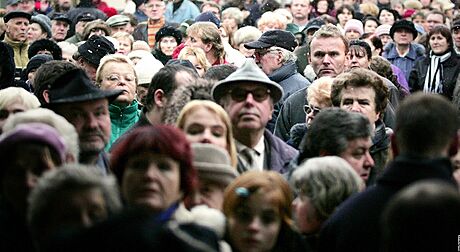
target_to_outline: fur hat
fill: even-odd
[[[345,25],[344,29],[345,33],[352,30],[357,32],[361,35],[360,36],[364,33],[363,23],[360,21],[356,19],[349,19]]]
[[[46,50],[50,52],[53,57],[54,60],[62,60],[62,50],[54,41],[47,39],[42,39],[34,41],[29,47],[28,50],[28,56],[30,60],[33,56],[35,56],[40,51]]]
[[[240,68],[230,75],[225,79],[216,83],[213,87],[211,93],[213,98],[217,103],[226,94],[231,87],[236,85],[242,82],[257,83],[262,84],[267,86],[270,91],[270,95],[273,99],[273,103],[279,102],[284,93],[282,87],[277,83],[270,80],[267,76],[257,65],[253,59],[247,59],[244,64]]]
[[[105,56],[110,54],[114,54],[116,51],[114,45],[106,38],[102,36],[93,35],[84,43],[78,47],[78,51],[79,55],[89,62],[95,66],[99,66],[101,59]]]
[[[45,31],[47,34],[47,38],[51,38],[52,34],[51,27],[51,20],[45,15],[41,14],[37,14],[37,15],[31,17],[31,23],[35,23],[39,24],[43,31]]]
[[[229,184],[235,179],[237,175],[234,168],[231,165],[230,158],[226,150],[212,144],[194,143],[192,147],[194,155],[193,160],[193,164],[197,171],[200,180],[210,181],[216,183],[225,187]]]
[[[86,25],[82,34],[83,41],[84,40],[88,40],[88,38],[90,34],[92,29],[96,29],[95,28],[104,30],[106,36],[109,36],[110,34],[110,29],[109,27],[104,21],[97,19],[86,24]]]
[[[165,37],[169,36],[174,37],[178,45],[179,44],[182,42],[182,36],[181,32],[177,29],[173,27],[169,26],[163,26],[155,35],[155,41],[159,42],[163,37]]]
[[[414,40],[418,35],[418,33],[412,21],[404,20],[397,20],[392,26],[390,30],[390,35],[392,39],[396,30],[401,29],[405,29],[409,30],[412,34]]]

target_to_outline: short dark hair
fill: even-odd
[[[176,64],[171,65],[167,65],[162,68],[154,75],[150,84],[148,90],[146,98],[146,104],[145,104],[147,111],[151,110],[155,104],[154,99],[154,93],[159,89],[163,90],[164,94],[166,98],[170,98],[173,92],[177,87],[176,75],[180,72],[186,72],[197,79],[199,78],[198,74],[190,68]]]
[[[214,66],[213,66],[208,69],[204,75],[203,78],[210,81],[219,81],[224,79],[234,72],[238,69],[235,65],[229,64],[222,64]]]
[[[352,18],[355,18],[355,12],[354,8],[350,5],[345,4],[341,6],[337,9],[335,17],[337,20],[338,22],[338,15],[343,13],[344,9],[346,9],[352,14]]]
[[[449,51],[454,51],[454,44],[452,34],[450,30],[447,26],[443,25],[435,25],[428,34],[427,37],[428,42],[432,36],[436,34],[440,34],[444,37],[445,37],[449,45],[448,50]]]
[[[353,54],[357,54],[361,51],[364,51],[366,54],[367,59],[370,60],[372,56],[372,51],[370,45],[366,42],[362,40],[351,40],[349,44],[349,53]]]
[[[458,115],[458,111],[452,103],[443,96],[436,94],[415,93],[408,97],[400,104],[396,113],[396,123],[395,134],[399,150],[403,154],[410,154],[424,157],[439,156],[442,151],[457,137],[457,133],[460,123]]]
[[[334,79],[331,91],[331,96],[332,102],[334,106],[339,107],[341,102],[342,94],[342,90],[351,87],[369,87],[373,89],[375,93],[375,101],[376,112],[382,114],[386,108],[388,102],[389,92],[388,87],[384,83],[382,78],[373,71],[361,68],[355,68],[348,72],[340,74]]]
[[[300,146],[300,152],[298,160],[298,165],[305,159],[313,157],[319,157],[322,152],[325,152],[329,155],[336,155],[338,156],[345,151],[348,145],[348,142],[358,138],[363,138],[370,137],[372,129],[369,120],[362,114],[352,112],[348,112],[339,108],[328,108],[321,111],[312,122]]]

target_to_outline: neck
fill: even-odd
[[[98,158],[100,153],[96,153],[92,152],[90,153],[86,153],[82,152],[79,157],[80,163],[85,164],[92,165],[96,165]]]
[[[210,50],[207,54],[206,52],[206,56],[209,62],[212,64],[217,61],[217,59],[214,55],[214,53],[212,49],[211,52]]]
[[[308,18],[302,19],[296,19],[294,18],[292,22],[293,23],[299,26],[306,26],[306,24],[307,24],[309,20]]]
[[[409,49],[409,44],[405,45],[397,44],[397,47],[396,47],[399,54],[402,55],[400,54],[405,54]]]
[[[155,107],[151,110],[146,112],[145,115],[147,119],[152,125],[159,124],[162,122],[161,118],[162,120],[163,111],[156,107]]]
[[[247,131],[237,130],[235,126],[234,134],[234,138],[242,144],[250,148],[251,148],[255,147],[260,140],[263,135],[264,131],[264,129],[255,131]]]

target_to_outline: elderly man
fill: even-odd
[[[95,165],[106,175],[109,171],[108,157],[104,151],[104,149],[110,139],[111,133],[111,125],[109,111],[109,101],[114,99],[124,91],[120,90],[112,90],[108,91],[97,88],[82,69],[73,69],[63,74],[55,80],[48,92],[49,100],[47,107],[66,118],[76,129],[79,137],[80,155],[79,159],[81,163]]]
[[[365,180],[369,186],[373,184],[377,176],[381,174],[386,164],[388,157],[388,152],[390,144],[390,138],[381,117],[385,110],[388,103],[388,87],[383,83],[382,78],[375,73],[369,70],[360,68],[356,68],[346,73],[344,73],[336,77],[331,88],[331,99],[334,106],[339,107],[348,111],[361,113],[365,115],[371,124],[372,134],[372,140],[370,148],[370,152],[375,163],[374,167],[370,172],[369,176]]]
[[[14,52],[14,61],[16,68],[16,72],[19,72],[27,66],[28,60],[28,52],[27,31],[31,17],[32,16],[28,13],[20,11],[13,11],[5,15],[3,19],[6,27],[4,42],[12,47]]]
[[[316,32],[310,42],[310,53],[307,55],[309,62],[318,78],[325,76],[334,77],[341,73],[345,70],[346,60],[347,60],[346,55],[348,52],[348,41],[337,27],[333,25],[325,25]],[[286,141],[289,139],[289,133],[292,126],[297,123],[305,122],[306,115],[302,109],[308,103],[305,98],[306,88],[303,88],[290,96],[284,103],[276,122],[275,131],[275,135]]]
[[[280,100],[283,95],[283,91],[280,85],[270,80],[263,71],[259,69],[254,61],[248,59],[243,66],[223,80],[216,83],[212,90],[212,95],[215,101],[221,104],[227,112],[232,122],[234,135],[237,145],[238,157],[238,172],[243,172],[254,169],[259,170],[272,170],[282,173],[286,173],[289,161],[297,154],[297,151],[270,133],[265,127],[272,116],[274,104]]]
[[[138,25],[133,32],[133,36],[135,40],[143,40],[148,43],[152,49],[155,45],[155,36],[158,31],[164,26],[178,26],[168,22],[165,18],[166,3],[162,0],[145,0],[144,5],[145,13],[148,18],[147,22],[143,22]]]
[[[393,150],[395,158],[387,167],[375,186],[368,189],[355,197],[344,202],[341,206],[324,225],[320,234],[319,251],[333,252],[338,251],[381,251],[383,244],[381,240],[380,221],[384,208],[392,197],[403,188],[417,181],[429,179],[437,179],[456,186],[452,174],[452,168],[449,157],[457,152],[458,144],[458,131],[459,127],[458,110],[447,100],[439,95],[418,93],[410,96],[403,101],[398,109],[395,134],[392,143]],[[428,239],[431,237],[422,237]]]
[[[390,35],[394,42],[390,43],[384,48],[383,57],[402,70],[407,82],[409,79],[410,72],[415,64],[416,61],[420,60],[424,57],[425,53],[425,48],[419,44],[413,43],[413,41],[417,36],[417,31],[414,25],[411,21],[404,20],[400,20],[395,22],[392,26],[390,30]]]
[[[115,15],[111,17],[106,20],[106,24],[109,26],[111,30],[111,34],[114,34],[118,32],[126,32],[127,30],[127,26],[130,22],[130,20],[128,16],[123,15],[119,14],[121,15]]]
[[[285,99],[295,92],[308,86],[311,83],[297,71],[296,58],[293,52],[297,45],[295,37],[289,32],[281,30],[271,30],[262,34],[262,36],[256,41],[250,42],[243,45],[248,49],[255,49],[256,62],[265,74],[273,81],[278,83],[283,88],[284,94],[280,102],[275,105],[275,110],[273,116],[272,122],[268,128],[272,131],[281,107]]]
[[[56,16],[52,18],[51,24],[52,38],[55,42],[59,42],[65,40],[70,27],[71,21],[65,14],[61,14],[63,15],[56,15]]]
[[[75,29],[75,34],[71,37],[65,40],[70,43],[76,44],[82,41],[83,39],[83,32],[85,28],[87,23],[95,20],[96,18],[93,14],[88,12],[85,12],[78,15],[76,20]]]

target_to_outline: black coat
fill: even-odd
[[[441,63],[441,66],[443,70],[443,77],[442,79],[443,89],[441,94],[447,97],[449,100],[453,100],[453,95],[454,89],[456,85],[457,78],[460,72],[460,60],[458,56],[454,51],[452,54],[445,62]],[[409,79],[409,86],[411,93],[418,91],[422,91],[424,87],[425,80],[430,63],[430,57],[425,57],[422,61],[417,61],[411,71]]]
[[[446,158],[429,160],[405,157],[400,156],[395,159],[385,170],[382,176],[377,182],[376,186],[370,187],[365,191],[345,201],[324,225],[320,232],[319,251],[329,252],[340,251],[377,251],[381,248],[380,239],[380,219],[383,211],[389,200],[399,191],[406,186],[414,182],[426,179],[436,179],[455,184],[452,174],[452,169],[450,160]],[[427,237],[419,237],[422,239]]]

